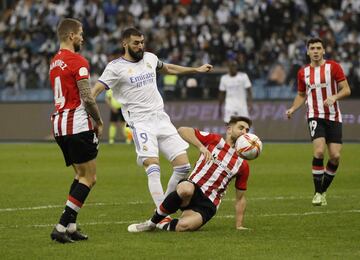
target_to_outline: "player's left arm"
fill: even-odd
[[[90,84],[88,79],[82,79],[76,82],[79,89],[80,96],[84,104],[85,109],[88,114],[92,117],[96,124],[95,126],[95,130],[97,134],[98,137],[101,137],[102,133],[103,125],[103,121],[101,117],[99,109],[97,105],[94,97],[91,93]]]
[[[205,73],[210,71],[211,69],[212,71],[213,66],[209,64],[203,64],[202,66],[196,67],[186,67],[178,65],[173,64],[169,64],[163,63],[163,65],[159,71],[160,72],[166,74],[181,74],[200,73]]]
[[[336,101],[348,96],[351,94],[351,90],[348,83],[346,79],[338,83],[339,92],[337,94],[330,96],[324,101],[324,105],[326,106],[330,106],[334,104]]]
[[[236,229],[241,230],[245,230],[249,229],[243,226],[244,218],[246,207],[246,201],[245,194],[245,190],[242,190],[236,189],[235,211],[236,213]]]

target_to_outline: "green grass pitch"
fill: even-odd
[[[237,231],[234,226],[234,186],[232,182],[215,218],[197,232],[187,233],[174,233],[159,231],[148,233],[132,234],[127,232],[127,226],[131,223],[145,220],[152,215],[154,207],[148,191],[145,173],[141,167],[136,166],[134,147],[121,144],[111,145],[101,144],[98,160],[98,180],[79,216],[78,220],[81,227],[90,237],[89,241],[63,245],[50,241],[49,235],[61,213],[73,175],[72,167],[66,169],[59,149],[55,143],[29,144],[0,144],[0,249],[1,259],[360,259],[360,165],[359,160],[360,148],[359,144],[344,144],[341,163],[338,173],[327,194],[328,207],[313,207],[311,203],[313,188],[311,173],[312,148],[310,144],[281,144],[265,143],[262,155],[256,160],[250,162],[251,173],[246,194],[248,203],[244,226],[250,227],[250,231]],[[172,170],[167,161],[161,158],[162,180],[165,186]],[[192,147],[189,152],[192,165],[197,158],[198,152]]]

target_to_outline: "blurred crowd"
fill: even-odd
[[[225,68],[227,59],[235,59],[239,61],[240,69],[247,72],[251,79],[264,78],[267,86],[278,85],[296,86],[296,71],[306,62],[306,40],[311,36],[320,36],[326,44],[326,57],[340,62],[355,94],[360,92],[360,66],[359,62],[360,52],[360,0],[354,0],[188,0],[155,0],[151,1],[139,0],[21,0],[17,1],[3,1],[0,19],[0,91],[5,88],[12,89],[15,94],[27,88],[49,88],[48,75],[49,59],[57,50],[56,27],[61,17],[73,17],[81,20],[84,26],[86,46],[81,53],[91,62],[92,79],[96,79],[103,70],[107,62],[121,54],[120,38],[121,33],[126,27],[134,26],[140,29],[145,35],[147,50],[154,52],[165,62],[194,66],[204,63],[211,63],[217,68]]]

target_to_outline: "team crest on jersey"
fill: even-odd
[[[146,66],[151,69],[152,69],[152,67],[150,63],[148,62],[147,61]]]
[[[79,76],[87,76],[88,75],[88,71],[86,67],[81,67],[79,70]]]
[[[148,151],[148,149],[146,145],[143,145],[143,151]]]
[[[132,68],[129,68],[128,70],[128,74],[133,74],[133,72]]]
[[[200,133],[202,136],[206,136],[210,134],[209,133],[204,131],[200,131]]]

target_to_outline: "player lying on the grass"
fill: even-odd
[[[221,201],[230,181],[235,177],[236,197],[235,207],[236,213],[236,229],[246,229],[243,225],[243,221],[246,204],[245,193],[247,186],[247,181],[249,174],[249,167],[246,161],[239,157],[234,147],[236,141],[239,136],[248,132],[252,124],[251,120],[245,117],[232,117],[228,124],[225,140],[219,134],[203,132],[196,129],[185,127],[179,128],[178,132],[183,139],[197,147],[201,153],[194,169],[188,179],[180,182],[177,186],[176,190],[167,196],[150,220],[137,224],[133,224],[128,227],[128,232],[138,232],[154,230],[156,226],[161,229],[172,231],[193,231],[198,229],[209,221],[216,213]],[[174,213],[180,209],[183,211],[179,219],[165,218],[169,215]]]

